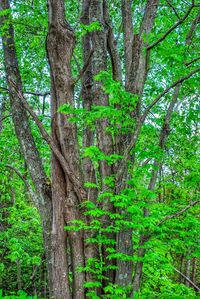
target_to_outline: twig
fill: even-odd
[[[12,116],[12,114],[8,114],[10,115],[6,115],[1,118],[0,119],[0,123],[1,123],[7,118]]]

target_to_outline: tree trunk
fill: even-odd
[[[51,227],[52,215],[51,192],[50,184],[42,166],[42,162],[37,149],[30,129],[27,115],[16,90],[22,92],[22,84],[17,60],[14,37],[14,32],[12,24],[10,20],[10,14],[6,14],[5,16],[1,16],[0,21],[2,25],[5,21],[10,25],[2,36],[2,40],[4,53],[4,61],[6,73],[6,78],[9,90],[10,102],[13,122],[14,124],[16,135],[19,141],[20,147],[27,165],[28,165],[28,169],[36,190],[38,199],[39,212],[41,216],[43,229],[43,234],[47,263],[49,287],[50,287],[49,291],[51,295],[52,270],[51,263]],[[9,0],[0,0],[0,10],[10,9]],[[13,86],[14,83],[16,89]]]
[[[71,66],[70,66],[75,40],[73,31],[65,19],[64,0],[48,0],[49,23],[49,27],[47,39],[47,53],[50,66],[51,80],[51,96],[52,118],[52,129],[54,142],[58,145],[63,156],[66,160],[71,171],[78,181],[83,183],[83,174],[81,168],[77,138],[76,126],[68,121],[69,115],[65,115],[57,112],[60,106],[67,103],[73,106],[73,93],[71,73]],[[77,193],[77,188],[72,183],[70,175],[63,170],[61,166],[53,155],[52,160],[51,173],[53,182],[52,185],[53,218],[53,234],[55,249],[54,253],[55,257],[53,261],[53,265],[56,269],[53,281],[54,297],[57,299],[67,299],[71,297],[68,279],[68,268],[66,254],[66,235],[64,232],[64,219],[67,226],[74,220],[81,219],[80,208],[80,194]],[[82,232],[70,231],[68,233],[72,265],[73,279],[72,296],[74,299],[85,298],[85,293],[83,285],[85,281],[85,274],[77,271],[77,267],[83,267],[85,263],[84,258],[84,249]]]
[[[98,73],[107,69],[107,36],[108,32],[105,24],[104,11],[104,1],[98,0],[90,0],[90,22],[98,22],[101,26],[101,30],[96,30],[92,32],[92,45],[94,50],[93,59],[93,73],[95,77]],[[113,152],[113,146],[112,137],[110,133],[106,132],[106,128],[109,124],[108,120],[109,119],[105,118],[97,121],[97,127],[96,131],[97,141],[98,148],[106,155],[111,155]],[[99,106],[108,106],[108,96],[104,92],[102,88],[102,83],[99,81],[95,81],[93,85],[93,101],[94,105]],[[105,178],[113,174],[113,169],[111,165],[108,165],[106,161],[100,161],[99,166],[101,183],[101,187],[102,191],[108,189],[104,182]],[[102,204],[102,208],[108,211],[113,211],[113,206],[107,198]],[[114,270],[108,270],[105,274],[110,280],[112,283],[114,280]],[[102,247],[105,263],[107,263],[107,255],[106,248],[107,246],[103,245]],[[103,221],[105,224],[108,220],[107,217],[104,217]],[[108,237],[115,238],[115,234],[112,234]]]

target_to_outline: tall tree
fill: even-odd
[[[148,276],[155,277],[151,272],[157,265],[173,290],[172,276],[176,279],[174,272],[179,271],[189,285],[198,290],[198,286],[191,281],[190,264],[197,256],[196,252],[197,242],[190,236],[193,246],[187,246],[181,252],[183,259],[187,256],[188,261],[185,274],[173,267],[172,259],[179,260],[173,256],[180,253],[179,245],[172,243],[176,237],[174,231],[181,234],[177,219],[181,217],[186,218],[185,231],[190,229],[190,219],[196,219],[196,212],[194,208],[199,202],[196,198],[196,184],[187,184],[196,172],[195,166],[191,166],[187,159],[193,160],[196,156],[193,148],[189,159],[187,147],[189,140],[195,148],[196,124],[193,120],[195,107],[193,101],[198,91],[195,76],[199,72],[198,57],[192,57],[198,46],[197,39],[193,40],[197,30],[199,18],[199,5],[193,1],[183,5],[184,12],[180,12],[180,4],[162,0],[144,1],[140,3],[133,1],[83,0],[81,4],[77,1],[48,0],[47,7],[48,24],[46,42],[46,50],[50,76],[51,135],[47,131],[44,120],[31,106],[35,103],[26,99],[21,77],[23,73],[23,62],[19,68],[17,55],[18,45],[14,38],[15,14],[11,15],[11,8],[8,0],[0,0],[2,37],[7,87],[3,87],[5,92],[9,93],[12,118],[22,154],[29,171],[31,182],[26,178],[27,190],[33,182],[38,209],[42,220],[44,240],[49,280],[50,298],[62,299],[138,297],[141,288],[146,299],[149,295],[148,291],[156,298],[158,289],[162,289],[162,282],[151,283],[148,290]],[[37,138],[34,139],[36,129],[41,143],[45,141],[51,149],[50,180],[44,170]],[[162,269],[158,261],[165,261],[169,251],[170,267]],[[34,91],[30,93],[44,96],[42,110],[44,115],[44,100],[48,92],[42,93]],[[179,139],[183,146],[178,150],[175,138]],[[185,233],[180,242],[184,243],[187,238]],[[34,10],[34,2],[27,7]],[[185,127],[184,134],[178,127]],[[185,115],[182,103],[185,103],[186,110]],[[40,97],[36,105],[41,106]],[[35,123],[30,121],[28,113]],[[182,183],[180,176],[185,178]]]

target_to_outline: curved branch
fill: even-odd
[[[161,42],[175,29],[186,20],[186,19],[189,15],[192,10],[195,6],[196,5],[192,4],[187,11],[183,17],[184,18],[182,18],[170,28],[168,30],[164,35],[163,33],[163,36],[153,43],[147,47],[147,50],[150,50],[156,46]]]
[[[153,102],[148,106],[147,107],[144,112],[141,119],[143,123],[146,118],[149,112],[154,105],[167,93],[176,86],[181,83],[182,83],[191,77],[195,74],[200,71],[200,67],[199,67],[197,68],[189,73],[189,74],[183,77],[182,77],[178,80],[173,83],[168,87],[159,95],[155,98]]]

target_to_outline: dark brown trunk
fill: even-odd
[[[47,51],[51,74],[51,97],[52,115],[53,137],[72,172],[79,182],[83,182],[83,175],[80,166],[79,150],[77,140],[76,126],[68,121],[69,115],[65,115],[57,112],[59,107],[64,104],[68,104],[73,105],[73,93],[71,71],[70,65],[75,41],[74,33],[70,26],[65,19],[64,0],[48,0],[49,23],[49,27],[47,39]],[[57,254],[57,263],[55,266],[58,270],[53,282],[54,290],[54,297],[57,299],[66,299],[70,298],[70,291],[68,282],[68,268],[66,256],[66,240],[64,230],[64,219],[67,226],[74,220],[81,219],[80,210],[80,194],[77,193],[77,188],[72,183],[70,175],[63,170],[58,162],[53,162],[55,167],[51,167],[52,178],[54,178],[52,197],[54,212],[54,217],[53,227],[59,239],[55,244],[59,241],[60,251],[60,255]],[[74,299],[85,298],[85,293],[83,285],[85,281],[85,275],[77,271],[79,267],[83,267],[85,263],[84,258],[84,254],[83,237],[82,232],[68,231],[73,277],[72,296]],[[58,173],[62,184],[59,182],[56,184]]]

